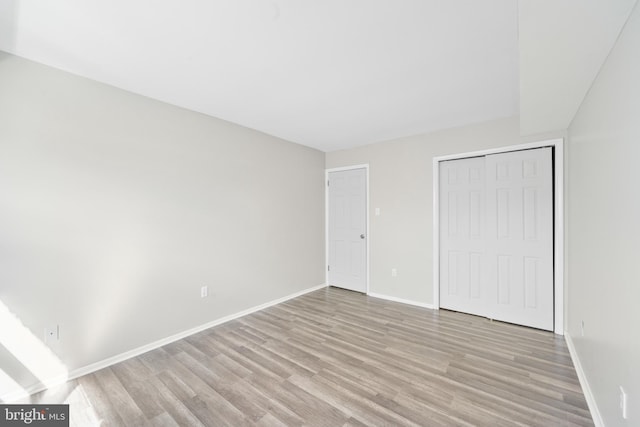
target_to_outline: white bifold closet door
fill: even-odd
[[[553,192],[552,148],[541,148],[440,162],[440,307],[483,316],[494,319],[547,330],[553,330],[554,301],[553,294]]]

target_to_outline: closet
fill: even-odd
[[[441,162],[439,169],[439,235],[440,307],[546,330],[554,330],[554,322],[553,181],[553,152],[551,147],[545,147]]]

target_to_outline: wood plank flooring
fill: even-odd
[[[58,388],[30,397],[33,403],[70,403],[71,425],[80,426],[439,426],[589,426],[593,424],[564,340],[554,334],[448,311],[436,311],[390,302],[335,288],[327,288],[303,296],[211,329],[70,382]]]

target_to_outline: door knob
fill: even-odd
[[[363,235],[362,233],[360,236],[361,239],[364,239],[365,237],[364,233]]]

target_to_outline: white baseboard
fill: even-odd
[[[368,296],[381,299],[397,302],[410,305],[431,309],[434,309],[434,306],[431,304],[423,303],[405,299],[385,295],[376,293],[368,293]]]
[[[565,338],[570,355],[572,360],[584,395],[594,423],[596,427],[605,427],[603,420],[585,374],[578,356],[570,334],[565,332]]]
[[[195,334],[202,331],[284,302],[303,295],[326,287],[326,284],[322,284],[250,308],[212,321],[153,342],[89,365],[71,371],[66,378],[62,379],[47,381],[48,384],[60,384],[97,371],[123,361]],[[0,401],[10,403],[25,397],[25,393],[29,395],[42,391],[49,388],[42,383],[38,383],[26,388],[6,393],[0,397]]]

